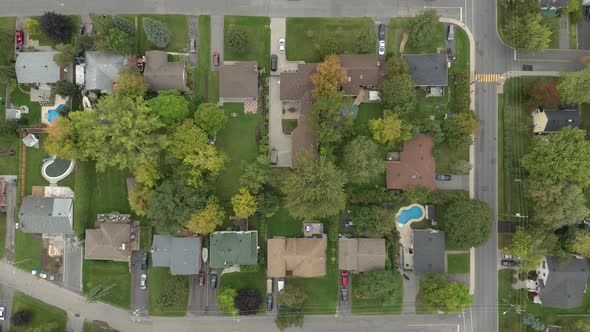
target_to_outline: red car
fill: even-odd
[[[341,286],[343,287],[347,287],[348,283],[348,272],[346,271],[342,271],[341,274]]]
[[[16,35],[16,42],[18,46],[22,46],[24,43],[24,31],[22,30],[16,30],[15,37]]]
[[[205,282],[205,276],[203,272],[200,272],[198,276],[199,286],[204,286]]]
[[[218,52],[214,52],[213,55],[213,62],[214,66],[218,67],[219,65],[219,54]]]

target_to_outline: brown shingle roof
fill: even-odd
[[[351,239],[340,238],[338,247],[339,257],[339,270],[347,270],[355,272],[363,272],[375,270],[384,269],[385,267],[386,256],[385,243],[384,239],[359,238]]]
[[[348,83],[344,84],[343,88],[345,95],[357,95],[358,93],[359,87],[374,87],[378,85],[380,80],[380,65],[379,56],[374,54],[367,54],[365,55],[339,55],[340,63],[341,66],[347,69],[348,75]]]
[[[296,129],[292,132],[291,136],[292,140],[292,168],[298,168],[298,159],[300,154],[305,151],[309,152],[315,155],[317,151],[317,143],[312,125],[305,116],[300,116],[298,121],[298,125]]]
[[[100,228],[96,229],[87,229],[85,240],[85,259],[122,261],[129,261],[131,254],[131,250],[138,250],[138,241],[130,241],[132,228],[131,224],[127,223],[104,222],[100,224]]]
[[[168,62],[167,53],[162,51],[157,51],[156,50],[146,52],[146,56],[144,74],[144,79],[148,84],[150,89],[155,91],[175,89],[182,92],[185,91],[186,81],[186,72],[184,63],[176,62]]]
[[[267,276],[276,278],[285,277],[287,271],[292,271],[292,275],[296,277],[323,277],[326,273],[326,259],[327,237],[321,238],[274,238],[268,240],[268,257]]]
[[[436,162],[432,154],[434,143],[431,136],[427,135],[418,135],[413,139],[404,143],[403,150],[400,154],[400,161],[387,161],[386,178],[387,189],[403,189],[413,185],[420,185],[432,190],[435,189],[435,176]]]
[[[258,95],[258,67],[256,61],[249,61],[247,62],[242,62],[226,63],[220,68],[219,87],[219,94],[220,98],[256,98]]]

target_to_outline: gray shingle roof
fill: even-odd
[[[154,235],[152,247],[152,262],[153,266],[162,267],[170,267],[171,274],[176,275],[193,275],[198,273],[200,269],[201,253],[201,237],[176,237],[169,235]]]
[[[435,233],[429,230],[414,230],[414,272],[429,272],[444,273],[444,267],[445,237],[444,232],[439,231]]]
[[[54,55],[59,52],[52,51],[48,52],[24,52],[19,54],[16,61],[15,67],[18,83],[54,83],[60,80],[61,71],[60,66],[55,63],[53,59]]]
[[[23,200],[19,213],[19,218],[22,225],[22,230],[26,233],[44,233],[73,234],[73,200],[69,198],[43,197],[36,197],[26,196]]]
[[[21,114],[20,110],[14,109],[6,109],[5,112],[5,119],[8,120],[17,120],[21,118]]]
[[[448,86],[448,73],[447,54],[407,54],[402,57],[408,64],[411,77],[416,86]]]
[[[148,84],[150,90],[157,91],[175,89],[181,92],[185,92],[186,80],[186,67],[185,63],[179,62],[168,62],[168,54],[163,51],[152,50],[147,52],[145,61],[144,78]]]
[[[567,262],[560,262],[557,257],[547,257],[548,273],[546,282],[539,295],[543,306],[562,308],[573,308],[581,306],[589,274],[588,269],[588,262],[584,259],[577,259],[572,256]]]
[[[85,85],[87,90],[99,90],[104,93],[112,93],[112,85],[121,68],[124,68],[125,57],[116,53],[100,52],[88,51],[90,52],[86,52],[86,62]]]
[[[566,127],[578,128],[580,123],[580,115],[579,111],[574,109],[568,110],[546,110],[544,111],[547,117],[547,123],[544,132],[555,132],[560,130]]]

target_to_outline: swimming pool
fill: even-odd
[[[410,221],[419,221],[423,219],[425,214],[423,207],[417,204],[413,204],[406,207],[401,208],[397,214],[396,219],[400,226],[404,225]]]
[[[59,111],[61,111],[65,106],[65,104],[61,104],[54,109],[48,111],[48,120],[50,123],[59,116]]]

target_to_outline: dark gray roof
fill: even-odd
[[[570,256],[569,261],[564,262],[555,257],[547,257],[548,273],[546,282],[544,286],[540,291],[540,298],[543,306],[562,308],[573,308],[581,306],[589,274],[588,269],[588,262],[584,259],[580,259]]]
[[[201,237],[176,237],[169,235],[154,235],[152,247],[152,260],[153,266],[160,267],[170,267],[171,274],[176,275],[193,275],[198,273],[200,269],[201,253]]]
[[[448,73],[447,54],[404,54],[403,58],[408,64],[411,77],[416,86],[448,86]]]
[[[73,234],[73,200],[69,198],[41,197],[36,197],[26,196],[23,200],[19,213],[19,219],[22,226],[22,230],[26,233],[44,233]]]
[[[565,110],[546,110],[544,111],[547,117],[547,123],[545,127],[545,132],[555,132],[569,126],[573,128],[579,127],[580,121],[580,114],[578,110],[574,109],[567,109]]]
[[[103,52],[87,51],[86,55],[85,86],[87,90],[99,90],[104,93],[111,93],[113,83],[121,68],[123,68],[125,63],[125,57],[116,53]]]
[[[18,83],[54,83],[60,80],[61,72],[60,66],[54,62],[53,57],[59,52],[52,51],[47,52],[23,52],[18,55],[15,66],[16,74]]]
[[[433,222],[437,222],[436,207],[435,205],[427,205],[425,206],[426,210],[426,219],[427,219]]]
[[[445,237],[444,232],[440,231],[434,232],[430,230],[414,230],[414,272],[429,272],[444,273],[444,267]]]

